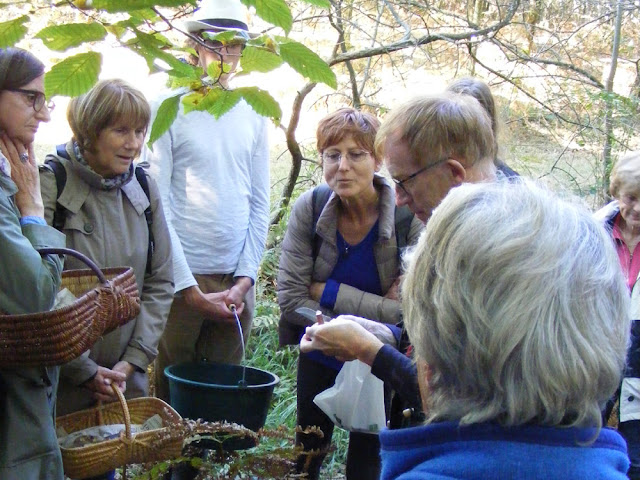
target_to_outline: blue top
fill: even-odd
[[[605,427],[599,433],[593,428],[567,428],[532,426],[504,427],[491,423],[476,424],[462,427],[456,422],[443,422],[397,430],[383,430],[380,434],[382,466],[381,480],[399,479],[406,480],[439,479],[475,480],[480,479],[502,480],[507,479],[529,480],[614,479],[624,480],[629,466],[626,444],[622,437],[614,430]]]
[[[350,245],[345,241],[340,232],[336,231],[337,239],[337,246],[339,253],[338,260],[326,284],[319,305],[333,310],[341,282],[366,292],[377,295],[383,295],[374,254],[374,246],[378,239],[378,220],[374,225],[361,242],[356,245]],[[309,352],[308,357],[325,365],[338,370],[342,367],[343,363],[318,351]]]

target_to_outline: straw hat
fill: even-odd
[[[216,32],[229,31],[233,31],[237,32],[237,36],[246,40],[259,36],[259,33],[248,32],[247,17],[247,11],[243,4],[238,0],[203,0],[199,8],[190,19],[184,21],[184,27],[189,33],[193,33],[201,31],[211,31]]]

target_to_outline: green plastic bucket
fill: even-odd
[[[243,367],[235,364],[202,363],[184,363],[166,367],[164,372],[169,381],[170,403],[177,412],[184,417],[194,419],[201,418],[206,421],[224,421],[237,423],[255,431],[264,426],[274,389],[279,382],[279,378],[270,372],[251,367],[245,367],[245,386],[239,386],[243,377]]]

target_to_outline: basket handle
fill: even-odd
[[[70,255],[77,258],[83,262],[95,273],[99,280],[102,285],[108,282],[106,278],[98,266],[89,258],[83,254],[75,250],[67,248],[56,248],[48,247],[46,248],[40,248],[36,250],[42,255],[51,254]]]
[[[112,382],[111,386],[118,399],[124,414],[125,429],[125,433],[126,439],[130,441],[132,439],[131,426],[131,421],[128,406],[123,394],[116,384]]]

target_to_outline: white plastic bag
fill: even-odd
[[[358,360],[346,362],[338,374],[334,386],[316,395],[313,402],[338,426],[351,432],[377,433],[386,424],[384,402],[384,387],[383,382],[371,373],[371,368]]]

